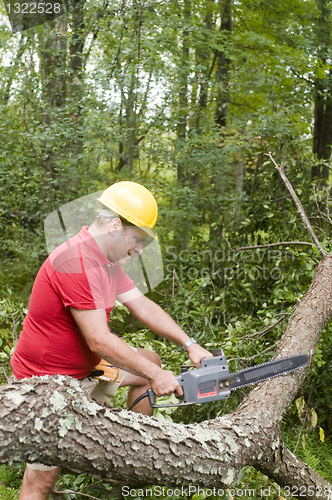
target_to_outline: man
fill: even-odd
[[[193,340],[157,305],[142,294],[121,267],[135,254],[141,255],[147,238],[155,238],[153,231],[157,218],[157,204],[152,194],[141,185],[131,182],[120,182],[106,189],[100,199],[103,207],[99,215],[89,228],[85,227],[75,236],[58,247],[45,262],[37,275],[32,292],[28,312],[12,361],[13,374],[19,379],[35,376],[63,374],[77,378],[98,402],[108,403],[118,386],[129,386],[128,408],[137,397],[151,387],[158,397],[174,393],[179,396],[183,393],[172,371],[161,370],[159,356],[155,353],[142,349],[134,350],[109,330],[108,323],[116,298],[124,304],[132,314],[154,332],[187,350],[193,363],[198,367],[201,359],[212,355]],[[47,500],[60,472],[60,467],[50,467],[40,464],[27,464],[19,500]],[[89,376],[102,359],[121,370],[121,374],[116,383],[102,382]],[[148,400],[144,399],[133,410],[147,415],[153,415]]]

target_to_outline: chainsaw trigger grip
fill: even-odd
[[[152,408],[156,408],[157,407],[155,403],[155,394],[151,388],[150,387],[147,391],[150,404],[150,405]]]

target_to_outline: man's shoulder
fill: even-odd
[[[67,240],[55,249],[49,256],[49,261],[53,271],[58,273],[75,274],[83,273],[92,268],[97,268],[102,266],[94,239],[87,231],[83,232],[81,232]]]

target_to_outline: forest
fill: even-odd
[[[157,199],[159,214],[156,230],[162,251],[164,271],[163,281],[147,295],[169,313],[186,332],[209,350],[222,347],[232,372],[271,360],[279,349],[285,349],[284,331],[293,331],[290,320],[300,308],[302,318],[308,314],[307,289],[320,282],[316,318],[325,317],[310,347],[312,359],[305,376],[294,382],[289,399],[280,408],[280,436],[286,449],[315,473],[315,485],[332,483],[332,448],[331,329],[330,275],[326,279],[332,247],[331,151],[332,139],[332,2],[328,0],[200,0],[70,0],[67,13],[49,22],[13,34],[4,3],[0,4],[0,382],[4,389],[10,377],[10,359],[27,312],[30,293],[38,270],[47,257],[44,222],[48,214],[70,202],[126,179],[145,185]],[[212,490],[219,482],[205,483],[211,490],[182,490],[176,495],[169,471],[162,476],[134,478],[127,489],[120,491],[127,473],[89,474],[89,464],[71,468],[66,456],[55,499],[88,498],[106,499],[151,497],[238,500],[249,497],[257,499],[317,498],[308,491],[301,495],[300,482],[287,482],[256,459],[246,461],[231,482],[221,479],[222,496]],[[255,395],[251,387],[236,392],[226,401],[154,412],[159,424],[185,427],[225,421]],[[110,329],[131,344],[157,351],[165,367],[177,373],[188,358],[180,348],[162,341],[133,318],[119,303],[112,313]],[[0,498],[17,500],[26,461],[0,458]],[[271,158],[282,167],[302,205],[321,246],[313,241],[292,198]],[[116,394],[113,407],[126,407],[125,390]],[[163,495],[145,493],[150,485],[166,485]]]

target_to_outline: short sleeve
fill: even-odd
[[[63,305],[67,308],[71,307],[78,309],[106,309],[105,299],[103,291],[101,272],[102,272],[102,268],[95,267],[89,269],[85,272],[68,274],[55,272],[53,276],[52,283],[54,289],[60,298]]]
[[[119,295],[123,293],[127,292],[135,288],[136,286],[132,280],[126,275],[123,269],[120,265],[116,265],[116,284],[117,282],[116,290],[116,294]]]

